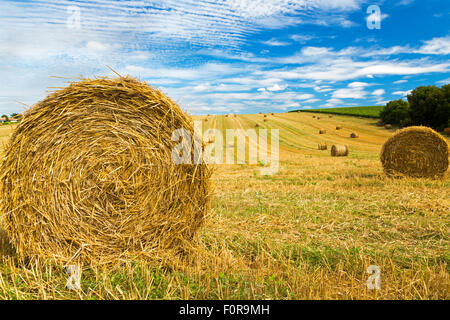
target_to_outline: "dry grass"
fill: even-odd
[[[449,240],[450,178],[448,172],[440,181],[414,178],[390,179],[384,175],[379,159],[380,146],[392,133],[374,125],[373,120],[337,116],[321,120],[319,127],[300,113],[280,114],[269,122],[271,127],[280,129],[280,171],[275,176],[260,176],[258,167],[249,165],[219,166],[213,177],[216,192],[212,204],[212,213],[200,235],[202,249],[194,252],[191,260],[177,263],[172,261],[151,266],[137,259],[130,260],[112,270],[85,267],[82,277],[82,292],[69,291],[63,288],[68,276],[61,266],[36,263],[24,268],[16,265],[6,256],[0,264],[0,299],[7,299],[217,299],[450,299],[449,254]],[[214,116],[205,128],[214,127],[220,130],[239,127],[252,128],[257,124],[263,124],[262,117],[255,115],[241,115],[236,118]],[[349,157],[335,158],[317,149],[317,144],[323,142],[330,144],[349,144],[352,151]],[[373,263],[381,268],[381,290],[368,290],[365,284],[367,278],[366,269]],[[349,139],[349,132],[358,130],[361,139]],[[318,134],[321,126],[333,133],[325,136]],[[346,127],[341,131],[333,131],[338,122]]]

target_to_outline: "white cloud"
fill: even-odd
[[[405,96],[409,94],[412,90],[407,90],[409,91],[397,91],[392,93],[392,94],[397,95]]]
[[[383,96],[381,95],[385,94],[385,90],[383,89],[376,89],[378,90],[374,90],[372,93],[372,95],[379,96]]]
[[[415,52],[423,54],[440,55],[446,55],[450,54],[450,36],[434,38],[430,40],[425,41],[423,45],[417,50]]]
[[[272,86],[267,88],[268,91],[280,91],[285,90],[287,86],[285,85],[281,85],[281,86],[277,84],[276,84]]]
[[[400,80],[395,81],[392,83],[396,84],[407,83],[408,81],[409,80],[402,79]]]
[[[261,43],[262,43],[269,46],[287,46],[291,44],[289,42],[281,41],[280,41],[274,38],[272,38],[266,41],[262,41]]]

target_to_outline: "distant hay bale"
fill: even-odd
[[[228,117],[230,115],[226,114],[225,117]]]
[[[356,133],[352,132],[350,135],[350,138],[357,138],[360,136]]]
[[[346,145],[333,145],[331,148],[331,156],[336,157],[343,156],[347,156],[349,152],[348,146]]]
[[[384,127],[387,129],[391,129],[392,127],[392,125],[390,124],[386,124]]]
[[[204,122],[208,122],[208,119],[206,118],[205,117]]]
[[[39,258],[65,264],[69,262],[94,265],[106,265],[122,263],[127,258],[138,258],[153,261],[184,250],[195,237],[203,223],[210,206],[210,168],[205,164],[175,164],[171,155],[180,141],[171,141],[174,130],[183,128],[193,136],[194,128],[192,119],[174,102],[157,89],[130,77],[120,77],[115,79],[102,78],[81,80],[51,94],[28,110],[11,137],[1,164],[0,187],[0,210],[5,227],[20,260]],[[194,155],[193,147],[190,156]]]
[[[382,125],[383,127],[383,122],[384,121],[381,120],[377,121],[376,125],[381,127]]]
[[[319,132],[319,134],[325,134],[326,132],[326,130],[324,129],[320,129]]]
[[[264,118],[268,117],[267,116],[267,114],[264,114]]]
[[[342,126],[336,126],[336,130],[341,130],[342,128]]]
[[[271,115],[274,115],[274,113],[271,113]]]
[[[317,117],[318,121],[320,118],[321,117]]]
[[[265,122],[267,122],[267,119],[262,120]]]
[[[232,116],[237,117],[237,115],[235,114]]]
[[[450,135],[450,128],[445,128],[444,130],[444,134],[445,133],[448,135]]]
[[[259,127],[259,124],[255,124],[255,127]]]
[[[434,178],[443,176],[447,170],[449,164],[448,157],[449,153],[447,140],[438,133],[428,127],[416,126],[400,129],[386,141],[383,146],[381,152],[381,160],[384,171],[388,176],[399,176],[422,177]]]
[[[325,143],[319,143],[318,146],[318,150],[327,150],[327,144]]]
[[[332,118],[334,116],[330,115],[329,114],[329,118]]]
[[[317,117],[313,115],[312,118],[316,118]]]

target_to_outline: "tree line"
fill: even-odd
[[[411,91],[407,96],[407,101],[400,99],[388,102],[380,113],[381,121],[385,124],[392,124],[404,127],[414,125],[420,125],[427,126],[440,131],[446,128],[450,127],[450,84],[446,84],[441,87],[433,86],[420,86]]]

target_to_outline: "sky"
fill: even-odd
[[[450,0],[409,0],[387,1],[337,0],[159,0],[125,1],[100,0],[88,1],[22,1],[0,0],[0,114],[20,112],[44,98],[50,92],[82,77],[116,76],[108,66],[120,74],[136,77],[160,89],[191,114],[206,114],[284,112],[291,110],[356,106],[382,105],[391,100],[405,98],[406,94],[417,86],[432,85],[441,86],[450,82]]]

